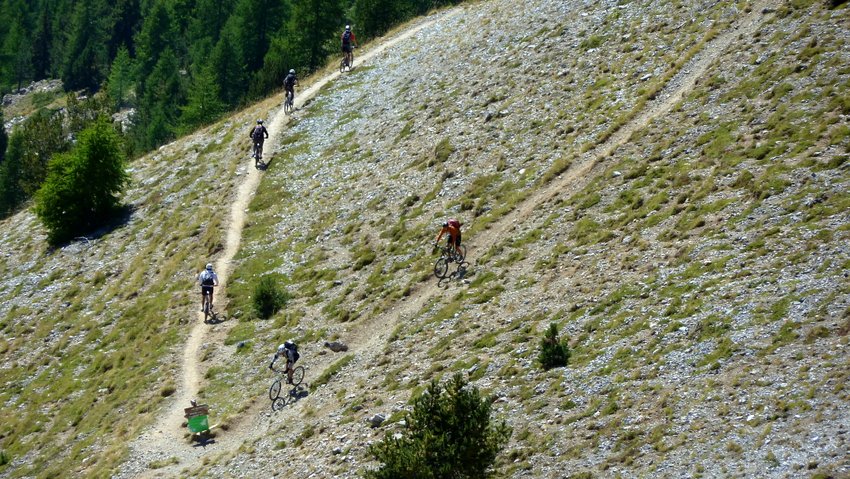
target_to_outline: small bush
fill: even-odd
[[[255,313],[262,319],[267,319],[283,308],[291,297],[285,290],[278,286],[277,282],[274,277],[270,275],[261,277],[254,290],[253,300]]]
[[[374,479],[406,478],[437,479],[483,478],[488,476],[488,471],[498,453],[510,439],[511,429],[504,421],[494,424],[491,420],[491,398],[482,398],[477,388],[469,387],[459,372],[444,387],[433,380],[425,392],[414,400],[413,411],[406,415],[407,433],[398,438],[388,433],[383,441],[372,446],[370,451],[377,460],[383,464],[380,469],[365,472],[364,477]]]
[[[540,342],[541,350],[539,356],[539,360],[543,368],[547,370],[557,367],[561,367],[566,366],[570,355],[567,343],[564,341],[559,341],[557,325],[555,323],[551,323],[544,337]]]

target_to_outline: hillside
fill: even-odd
[[[496,396],[494,410],[513,427],[512,439],[497,461],[497,477],[848,477],[850,298],[848,162],[850,155],[850,8],[813,0],[570,2],[488,0],[418,19],[411,37],[363,50],[374,55],[345,75],[305,81],[296,112],[284,127],[276,97],[134,162],[130,219],[93,240],[47,252],[42,230],[28,210],[0,223],[1,395],[0,446],[9,459],[0,476],[354,477],[371,463],[367,445],[401,429],[399,414],[430,380],[461,371],[479,388]],[[274,347],[288,337],[298,340],[311,389],[295,403],[272,412],[266,393],[271,377],[266,367]],[[462,219],[470,264],[460,277],[436,281],[430,244],[446,215]],[[165,420],[195,396],[210,404],[225,427],[206,448],[195,447]],[[199,324],[193,276],[211,257],[227,279],[217,301],[227,320],[214,326]],[[274,273],[293,299],[271,320],[253,320],[250,297],[258,277]],[[570,365],[545,372],[535,363],[540,339],[551,321],[570,339]],[[274,118],[268,169],[259,173],[245,154],[247,130],[256,117]],[[329,353],[321,345],[332,338],[349,344],[349,353]],[[379,412],[389,420],[373,429],[366,420]]]

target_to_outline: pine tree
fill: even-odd
[[[21,165],[19,160],[23,155],[23,136],[16,136],[13,134],[9,142],[7,155],[0,164],[0,218],[5,217],[13,213],[27,197],[21,186]]]
[[[4,83],[19,89],[33,78],[33,70],[31,40],[28,35],[25,23],[25,19],[19,18],[13,22],[4,40],[2,47],[5,59],[2,63]]]
[[[107,81],[107,91],[117,109],[124,105],[133,82],[132,74],[133,70],[133,66],[128,49],[122,46],[113,61]]]
[[[338,51],[340,43],[335,39],[343,31],[339,22],[343,15],[341,0],[293,0],[291,36],[291,47],[303,56],[299,64],[312,71],[323,64],[330,53]]]
[[[491,399],[482,397],[476,387],[467,387],[467,383],[458,372],[444,387],[433,381],[425,392],[414,401],[413,411],[406,416],[406,432],[400,439],[387,434],[383,442],[372,445],[371,452],[377,460],[383,464],[380,469],[366,472],[365,477],[372,479],[418,478],[425,479],[474,479],[486,477],[489,468],[510,437],[511,431],[505,422],[491,423]]]
[[[137,61],[138,71],[136,76],[140,83],[140,91],[145,91],[147,80],[160,60],[160,56],[168,49],[174,54],[175,50],[173,43],[177,36],[173,21],[165,0],[155,0],[147,13],[140,32],[137,36],[136,41]]]
[[[154,148],[173,138],[176,128],[179,111],[176,105],[180,105],[183,101],[183,91],[180,79],[181,75],[176,55],[168,48],[161,54],[160,59],[147,79],[144,91],[139,101],[140,106],[139,111],[140,120],[137,125],[137,141],[142,150]]]
[[[568,347],[565,341],[561,341],[558,337],[557,323],[552,322],[546,332],[545,337],[541,340],[540,345],[539,361],[543,368],[547,370],[553,368],[566,366],[570,355]]]
[[[119,197],[129,180],[126,170],[126,158],[123,152],[120,136],[106,118],[102,118],[81,133],[77,144],[72,151],[57,155],[51,160],[48,177],[36,196],[36,214],[48,230],[48,239],[51,244],[57,244],[89,231],[110,219],[120,207]]]
[[[211,70],[220,89],[222,100],[229,106],[236,106],[246,93],[245,69],[241,60],[242,56],[236,40],[234,28],[230,23],[225,29],[211,55],[210,62]]]
[[[62,79],[66,90],[87,89],[91,91],[97,90],[105,76],[109,63],[109,58],[106,41],[107,37],[104,24],[104,17],[107,11],[104,4],[99,0],[87,0],[76,5],[71,23],[71,27],[65,52],[65,59],[62,71]]]
[[[180,117],[181,132],[188,132],[199,126],[212,122],[225,110],[226,106],[220,98],[219,88],[215,81],[215,77],[210,67],[205,67],[194,77],[188,92],[188,101],[185,106],[181,107],[182,113]]]

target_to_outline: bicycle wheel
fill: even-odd
[[[463,263],[465,259],[466,255],[466,249],[465,245],[461,245],[458,249],[458,252],[456,252],[456,257],[455,259],[458,264]]]
[[[278,411],[282,410],[285,406],[287,401],[287,397],[278,397],[272,401],[272,408],[274,411]]]
[[[277,378],[272,384],[269,390],[269,396],[272,401],[274,401],[279,398],[282,386],[281,380]]]
[[[287,98],[284,104],[284,110],[285,114],[291,114],[293,110],[293,103],[291,99]]]
[[[294,388],[300,385],[303,380],[305,374],[305,370],[302,366],[298,366],[293,369],[292,380],[292,384]]]
[[[434,272],[436,277],[440,279],[445,278],[449,268],[449,262],[444,258],[439,258],[436,262],[434,268]]]
[[[340,73],[343,73],[346,65],[344,56],[340,63],[340,67],[339,69]]]

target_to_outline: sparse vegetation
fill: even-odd
[[[273,275],[265,275],[260,278],[256,285],[254,290],[253,301],[255,314],[262,319],[268,319],[282,309],[290,299],[290,295],[279,285],[279,279]]]
[[[546,331],[544,338],[541,339],[538,360],[544,369],[548,370],[553,368],[566,366],[569,358],[569,350],[566,340],[559,339],[557,323],[552,322]]]

